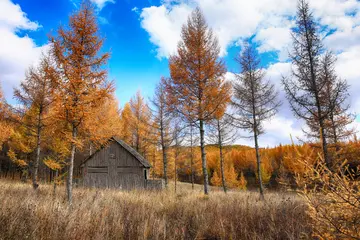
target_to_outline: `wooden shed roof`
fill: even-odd
[[[108,142],[115,142],[117,143],[125,149],[132,155],[146,168],[150,168],[151,166],[151,164],[141,155],[134,149],[130,146],[120,139],[115,137],[111,137]],[[106,146],[106,145],[104,146],[85,159],[81,165],[82,165],[92,158],[96,153]]]

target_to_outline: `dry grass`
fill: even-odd
[[[57,196],[52,195],[51,186],[42,186],[36,195],[29,185],[1,181],[0,186],[0,239],[308,239],[311,232],[310,222],[305,213],[305,207],[296,195],[270,193],[266,195],[266,202],[258,202],[258,193],[242,192],[225,194],[220,192],[215,192],[208,197],[198,193],[186,192],[176,195],[171,192],[120,192],[112,190],[74,189],[74,203],[71,209],[67,205],[63,187],[59,189]]]

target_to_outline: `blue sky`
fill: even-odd
[[[138,9],[161,5],[160,1],[134,0],[121,0],[119,1],[105,4],[105,6],[97,10],[98,20],[102,36],[104,36],[106,40],[102,50],[111,52],[111,58],[108,65],[109,69],[109,78],[115,81],[117,87],[116,94],[122,106],[126,102],[139,90],[147,97],[151,97],[155,84],[159,81],[160,77],[169,75],[167,58],[157,58],[156,47],[149,40],[149,33],[141,27],[140,13]],[[69,15],[79,7],[79,1],[71,0],[52,1],[40,0],[14,0],[13,3],[19,5],[23,12],[27,13],[27,18],[41,25],[36,31],[28,30],[23,30],[16,33],[20,36],[29,35],[39,47],[47,43],[49,34],[56,34],[56,30],[59,25],[66,25],[68,21]],[[228,53],[224,58],[228,67],[230,72],[238,71],[238,67],[234,60],[240,50],[239,46],[234,45],[227,49]],[[264,53],[262,60],[265,67],[275,57],[275,53]]]
[[[148,40],[148,33],[140,27],[139,14],[131,10],[136,6],[146,7],[150,5],[150,1],[121,1],[111,4],[106,4],[98,13],[101,33],[106,40],[102,50],[111,52],[111,58],[108,65],[109,71],[109,77],[116,82],[117,89],[116,94],[122,106],[139,89],[146,95],[151,95],[156,82],[160,79],[161,75],[168,75],[167,64],[167,59],[158,59],[153,51],[154,47]],[[35,41],[37,45],[45,45],[48,41],[48,34],[55,31],[60,24],[67,24],[69,15],[77,8],[79,4],[72,1],[63,0],[59,1],[35,0],[31,1],[25,0],[17,0],[13,3],[20,5],[22,10],[26,13],[28,18],[32,21],[38,22],[41,26],[37,31],[30,31],[27,30],[19,32],[19,35],[26,34],[31,37]]]
[[[258,0],[254,1],[242,0],[90,0],[95,3],[101,33],[106,39],[102,50],[111,52],[111,58],[108,65],[110,79],[116,82],[116,95],[122,107],[139,89],[146,98],[152,96],[155,85],[162,76],[168,76],[168,57],[175,52],[177,43],[180,39],[180,30],[188,15],[197,5],[201,8],[210,26],[218,37],[222,55],[228,67],[228,78],[232,77],[231,73],[239,70],[234,59],[239,52],[242,41],[250,37],[257,46],[262,58],[262,65],[267,72],[266,77],[273,81],[280,92],[279,97],[284,103],[278,115],[264,126],[268,133],[262,137],[261,146],[271,146],[281,143],[288,143],[290,134],[301,137],[303,123],[293,117],[281,90],[280,77],[289,74],[291,67],[288,58],[288,52],[291,43],[290,30],[294,25],[294,18],[296,11],[296,0]],[[70,14],[78,8],[80,0],[0,0],[0,80],[7,100],[12,103],[12,88],[18,86],[24,75],[25,70],[31,65],[35,64],[41,52],[48,48],[48,34],[54,33],[60,24],[66,25]],[[351,87],[350,92],[351,112],[360,112],[360,97],[358,93],[360,86],[360,73],[357,69],[360,64],[360,0],[314,0],[310,2],[315,17],[323,29],[329,29],[324,37],[324,46],[338,54],[337,71],[339,76],[348,80]],[[239,140],[239,143],[247,144],[246,140]]]

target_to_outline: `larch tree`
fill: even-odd
[[[93,6],[87,0],[81,4],[80,9],[70,17],[68,28],[59,27],[57,37],[51,37],[52,47],[52,52],[56,63],[57,71],[60,76],[56,82],[58,87],[54,94],[56,106],[56,116],[58,120],[66,122],[64,130],[65,136],[70,144],[70,157],[68,165],[68,170],[67,193],[69,203],[72,204],[72,192],[74,160],[76,149],[82,146],[82,140],[79,136],[79,130],[86,121],[91,121],[91,118],[95,116],[93,112],[100,105],[110,96],[113,91],[113,83],[107,81],[107,70],[103,68],[109,57],[109,53],[99,53],[104,41],[99,35],[99,29],[97,24]]]
[[[9,108],[8,110],[7,104],[3,95],[2,89],[0,84],[0,149],[1,151],[4,142],[10,137],[11,131],[12,128],[10,123],[8,121],[8,114]]]
[[[284,77],[282,81],[291,109],[297,117],[306,121],[307,123],[316,124],[316,128],[319,132],[320,141],[322,146],[322,154],[327,167],[331,169],[330,157],[329,159],[326,125],[326,121],[333,110],[336,102],[337,94],[327,94],[333,99],[327,100],[326,94],[327,82],[335,80],[323,76],[322,58],[324,51],[320,35],[318,32],[318,26],[311,12],[308,2],[304,0],[299,0],[296,21],[296,25],[292,32],[293,44],[293,49],[290,55],[292,62],[292,74],[288,77]],[[337,93],[340,90],[332,89],[331,92]],[[331,87],[342,87],[336,84]]]
[[[321,103],[326,106],[325,110],[329,110],[324,122],[325,132],[328,143],[334,145],[336,152],[340,150],[339,142],[348,138],[354,133],[354,129],[349,128],[349,124],[354,121],[354,115],[348,113],[350,106],[347,101],[349,95],[348,91],[349,87],[346,80],[341,79],[336,75],[335,68],[336,58],[331,52],[327,52],[322,56],[319,76],[325,84],[320,95]],[[320,138],[319,124],[313,119],[306,121],[311,131],[307,133],[311,137]]]
[[[151,125],[151,115],[150,110],[142,95],[140,91],[138,91],[135,96],[130,99],[130,106],[132,114],[132,120],[129,126],[131,128],[133,137],[132,146],[135,149],[144,156],[146,156],[149,145],[149,141],[147,141],[147,135],[150,131]]]
[[[121,129],[119,133],[120,138],[127,143],[127,144],[132,145],[132,131],[130,127],[132,122],[133,117],[131,109],[130,103],[127,102],[121,112],[120,117],[121,125]]]
[[[93,148],[97,149],[107,142],[110,138],[114,136],[118,136],[121,130],[121,123],[119,106],[115,96],[111,96],[93,110],[94,114],[92,121],[88,121],[84,122],[84,128],[88,134],[87,138],[89,142],[90,154],[93,152]]]
[[[158,84],[155,89],[155,93],[153,98],[151,101],[153,108],[151,109],[153,117],[153,121],[156,122],[155,130],[160,137],[158,139],[158,143],[161,147],[163,164],[163,177],[165,182],[165,186],[168,187],[168,151],[173,139],[170,133],[172,132],[171,127],[171,123],[173,118],[172,114],[169,110],[168,103],[168,97],[166,89],[166,79],[161,77],[161,81]]]
[[[177,54],[170,57],[169,64],[171,78],[167,86],[167,90],[170,96],[169,103],[173,111],[190,124],[196,124],[200,132],[200,141],[202,165],[202,169],[204,181],[204,193],[209,194],[209,181],[207,169],[205,146],[205,123],[215,118],[215,113],[225,111],[226,106],[230,99],[230,90],[231,86],[224,81],[224,76],[226,72],[225,64],[219,58],[220,48],[217,40],[212,31],[208,26],[204,17],[200,9],[196,8],[191,14],[186,24],[183,25],[181,33],[181,40],[178,45]]]
[[[245,43],[242,53],[236,59],[241,68],[241,73],[236,75],[236,79],[233,85],[234,90],[232,104],[236,112],[234,118],[237,126],[243,129],[247,130],[253,134],[256,156],[258,178],[261,198],[264,199],[264,194],[261,170],[261,161],[258,140],[259,135],[264,134],[263,123],[264,121],[269,119],[275,115],[280,104],[280,103],[277,99],[277,93],[273,84],[269,81],[264,79],[264,72],[260,65],[260,59],[257,52],[250,43]]]
[[[34,158],[32,162],[32,184],[34,189],[37,189],[39,185],[37,180],[38,176],[38,170],[40,162],[40,158],[43,132],[46,125],[47,117],[47,113],[52,102],[52,84],[57,77],[53,62],[50,55],[43,54],[41,58],[39,66],[35,67],[30,67],[26,73],[25,80],[21,82],[20,87],[14,90],[14,96],[21,105],[23,113],[20,123],[26,130],[27,137],[34,138],[34,147],[33,151],[35,152]]]
[[[216,116],[216,118],[211,122],[209,132],[209,140],[218,146],[219,150],[220,166],[221,180],[221,184],[225,193],[227,192],[227,188],[225,176],[224,157],[225,153],[224,152],[224,146],[227,145],[231,144],[235,141],[237,133],[235,128],[234,125],[234,119],[230,116],[225,114],[225,115],[220,116]]]

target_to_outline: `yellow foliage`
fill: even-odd
[[[63,166],[60,163],[53,159],[49,158],[48,158],[43,161],[46,166],[51,169],[56,171],[57,170],[61,170]]]
[[[27,162],[21,159],[18,159],[15,152],[11,149],[10,149],[7,154],[11,161],[18,166],[22,168],[26,167],[27,166],[28,166]]]
[[[247,189],[246,185],[247,187],[247,182],[245,176],[244,178],[243,172],[241,172],[239,180],[239,183],[238,188],[242,190],[246,190]]]
[[[213,176],[210,181],[213,186],[221,186],[222,184],[222,182],[221,178],[217,172],[216,170],[213,175]]]

